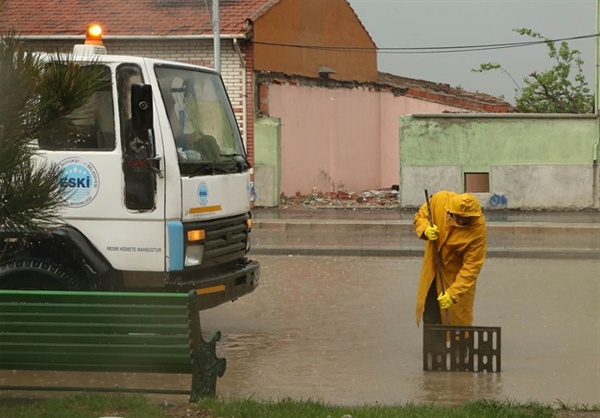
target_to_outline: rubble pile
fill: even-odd
[[[280,197],[280,208],[296,208],[319,207],[342,208],[371,208],[375,209],[382,208],[389,209],[398,207],[398,191],[394,189],[380,189],[376,190],[369,190],[358,192],[353,192],[345,190],[340,190],[336,192],[328,192],[324,193],[316,190],[310,195],[303,195],[298,192],[293,196],[285,196],[283,193]]]

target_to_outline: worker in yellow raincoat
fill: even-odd
[[[416,314],[418,326],[421,319],[427,324],[447,324],[446,314],[442,315],[442,310],[448,310],[451,325],[473,325],[473,306],[477,279],[484,262],[486,254],[486,223],[478,200],[471,194],[458,194],[446,191],[439,191],[430,197],[433,226],[430,222],[427,203],[425,203],[415,215],[414,223],[417,235],[422,239],[427,240],[418,289]],[[435,278],[438,273],[434,250],[437,244],[445,292],[443,292],[439,283]]]

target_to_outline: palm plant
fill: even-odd
[[[65,187],[60,183],[61,173],[58,167],[35,156],[35,149],[32,145],[40,135],[64,125],[66,118],[87,102],[93,93],[108,82],[99,65],[79,65],[63,54],[53,53],[50,59],[42,60],[39,55],[28,50],[12,30],[0,34],[0,228],[12,231],[42,231],[59,222],[58,209],[65,200]]]

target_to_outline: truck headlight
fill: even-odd
[[[251,237],[252,219],[250,218],[246,220],[247,238],[245,252],[247,253],[250,251],[251,247]]]
[[[186,267],[195,266],[202,264],[204,253],[204,245],[196,245],[194,246],[190,246],[186,247],[184,264]]]

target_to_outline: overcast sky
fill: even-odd
[[[514,33],[514,28],[528,28],[550,39],[556,39],[596,34],[596,0],[348,0],[378,48],[409,48],[471,46],[532,41],[532,38]],[[548,56],[548,47],[544,44],[540,45],[470,52],[434,53],[402,53],[381,51],[378,55],[378,70],[392,74],[459,86],[470,91],[488,93],[496,96],[503,95],[508,102],[514,103],[516,85],[507,75],[498,70],[484,73],[473,73],[470,69],[477,68],[483,62],[499,62],[512,76],[520,86],[524,87],[523,78],[533,71],[542,71],[551,68],[555,64]],[[596,39],[568,40],[569,48],[581,50],[584,61],[584,74],[591,90],[595,91],[595,61]]]

